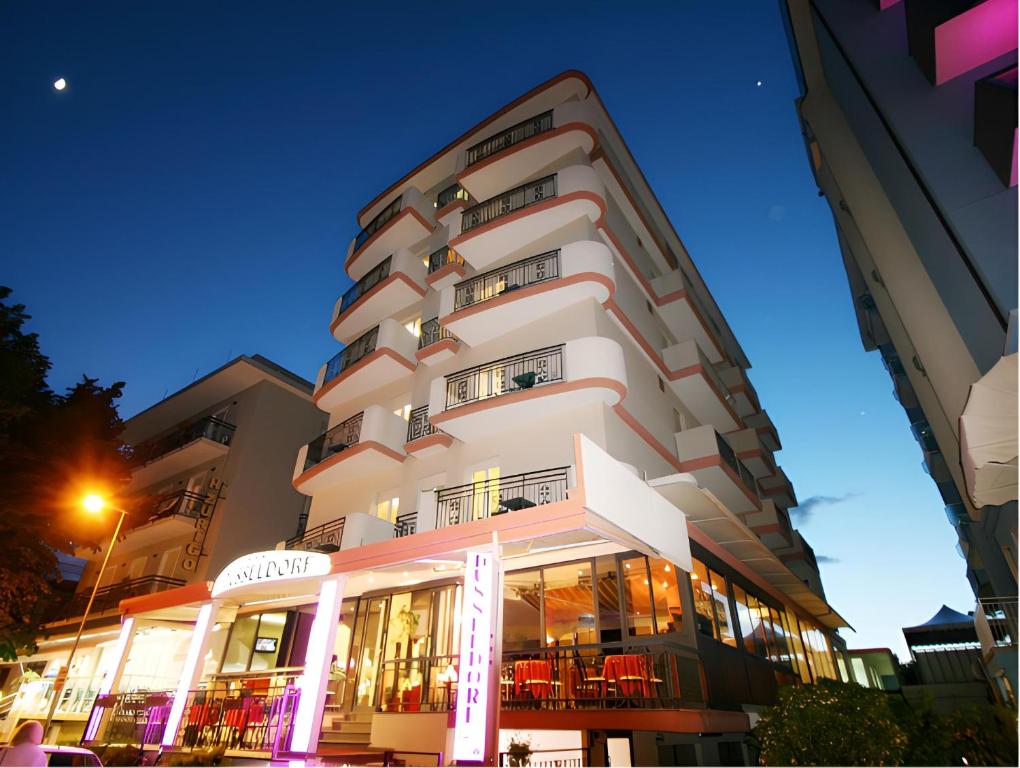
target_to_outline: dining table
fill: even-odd
[[[619,696],[630,699],[644,699],[653,698],[655,694],[653,683],[657,681],[653,676],[647,657],[640,654],[620,654],[606,657],[602,675],[608,684],[615,685],[616,692]]]

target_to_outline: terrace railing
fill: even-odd
[[[434,318],[421,323],[421,330],[418,342],[418,348],[422,349],[443,339],[457,339],[448,329],[440,325],[438,318]]]
[[[370,238],[400,212],[402,205],[402,196],[398,197],[375,216],[371,222],[356,236],[354,250],[358,249]]]
[[[527,508],[563,501],[567,498],[568,468],[563,467],[496,478],[482,482],[475,482],[436,491],[437,516],[436,527],[440,528],[455,525]]]
[[[563,380],[563,344],[512,356],[455,373],[446,377],[446,410],[470,403],[543,384]]]
[[[406,442],[409,443],[440,431],[430,423],[428,416],[428,404],[414,409],[410,413],[408,421],[408,428]]]
[[[171,516],[180,516],[197,519],[202,507],[209,499],[208,495],[182,490],[162,497],[156,500],[151,509],[149,519],[154,520]]]
[[[459,310],[491,299],[517,289],[555,279],[560,276],[559,250],[553,250],[473,277],[460,283],[455,286],[454,310]]]
[[[717,432],[716,435],[719,453],[724,462],[737,474],[743,484],[756,496],[760,498],[762,493],[757,480],[751,472],[737,456],[727,440]]]
[[[297,550],[334,552],[340,549],[346,519],[342,517],[305,531],[303,535],[289,539],[286,543],[287,549]]]
[[[397,538],[414,534],[417,529],[417,521],[418,511],[413,511],[398,515],[395,520],[394,527],[394,537]]]
[[[436,208],[441,209],[458,199],[467,202],[470,198],[469,194],[460,185],[456,183],[448,187],[438,193],[436,203]]]
[[[201,438],[205,438],[224,445],[229,445],[236,428],[233,424],[211,416],[206,416],[188,424],[165,436],[137,444],[131,448],[131,466],[140,466],[151,462],[170,452]]]
[[[428,258],[427,273],[431,274],[449,264],[456,264],[462,266],[465,264],[463,257],[447,245],[445,245],[430,254]]]
[[[185,580],[155,575],[127,580],[101,588],[97,591],[90,613],[98,613],[116,608],[123,599],[162,591],[185,585]],[[91,593],[91,588],[75,594],[66,605],[62,612],[64,618],[74,618],[83,614]]]
[[[320,463],[326,459],[355,445],[359,442],[363,423],[364,411],[355,415],[336,425],[308,444],[304,467],[305,471]]]
[[[556,197],[557,192],[556,175],[552,175],[530,182],[496,196],[463,211],[461,231],[465,233],[496,219],[545,200]]]
[[[361,336],[332,358],[327,364],[323,380],[323,384],[332,380],[366,356],[375,351],[380,327],[376,326]]]
[[[553,126],[553,111],[548,111],[514,125],[490,137],[467,149],[465,155],[465,168],[470,166],[502,151],[535,135],[551,130]]]
[[[979,603],[979,609],[985,622],[986,622],[993,645],[997,647],[1017,647],[1018,641],[1017,629],[1018,597],[996,597],[994,598],[980,598]]]
[[[389,276],[392,257],[388,257],[370,271],[342,295],[339,313],[341,314],[351,307],[359,298],[367,293],[380,282]]]

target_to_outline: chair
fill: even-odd
[[[590,675],[579,652],[575,649],[572,655],[571,660],[575,676],[574,697],[578,699],[597,700],[602,697],[605,687],[605,677]]]

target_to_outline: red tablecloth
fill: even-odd
[[[514,663],[514,689],[517,698],[521,698],[524,693],[528,693],[533,698],[548,698],[552,682],[550,662],[545,660],[522,660]]]
[[[648,660],[645,656],[636,654],[611,655],[606,658],[603,674],[607,682],[616,684],[617,691],[621,696],[636,698],[652,698],[654,694]]]

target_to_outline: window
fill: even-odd
[[[421,334],[421,317],[419,316],[405,323],[404,324],[405,329],[412,334],[415,338],[419,338]]]
[[[646,559],[642,556],[623,561],[624,594],[627,610],[627,625],[629,637],[642,636],[655,634],[654,614],[652,608],[650,582]]]
[[[545,640],[547,645],[595,644],[595,612],[591,565],[589,561],[543,569],[543,600],[545,619]]]
[[[733,623],[728,600],[728,593],[724,577],[713,571],[709,571],[711,588],[715,611],[715,616],[718,627],[717,639],[726,644],[736,648],[736,642],[733,629]]]
[[[692,559],[694,569],[690,575],[691,584],[694,597],[694,604],[696,615],[696,626],[700,633],[719,639],[714,623],[713,598],[707,568],[700,560]]]
[[[617,566],[617,560],[614,554],[596,557],[597,588],[600,643],[615,642],[622,640],[621,625],[621,616],[619,598],[619,586]]]
[[[399,512],[399,497],[396,490],[394,490],[381,495],[376,505],[376,515],[380,518],[392,523],[394,523]]]
[[[756,619],[752,618],[748,595],[740,586],[733,584],[733,591],[737,614],[738,628],[744,650],[750,654],[763,655],[763,636],[760,638],[756,636],[756,631],[759,625]]]
[[[540,611],[541,577],[540,570],[507,573],[504,582],[503,615],[503,650],[519,650],[536,649],[541,646],[540,635],[541,622]]]
[[[683,611],[677,576],[677,568],[668,562],[657,558],[649,558],[649,564],[651,575],[655,620],[658,635],[682,631],[683,625]]]
[[[234,621],[227,643],[220,672],[224,673],[262,670],[275,668],[284,650],[286,631],[288,624],[288,612],[271,612],[260,614],[253,614],[239,617]]]
[[[401,417],[404,421],[408,421],[411,410],[411,403],[407,403],[400,407],[394,410],[393,413],[399,417]]]
[[[472,472],[471,481],[474,487],[472,498],[472,512],[471,519],[482,519],[492,516],[498,512],[499,504],[499,487],[500,469],[497,465],[479,469]]]

